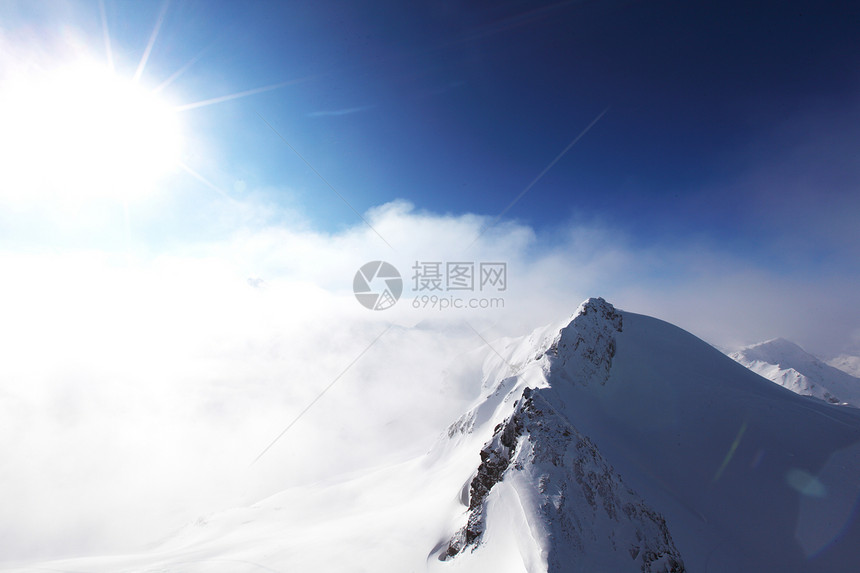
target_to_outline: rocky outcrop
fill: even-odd
[[[662,515],[650,508],[631,490],[625,486],[622,479],[603,458],[593,443],[552,407],[539,390],[526,388],[509,418],[495,428],[494,435],[481,451],[481,462],[470,484],[468,517],[464,526],[454,534],[440,558],[446,560],[479,546],[487,525],[487,497],[497,484],[518,474],[517,487],[527,484],[535,490],[522,497],[536,501],[531,518],[538,521],[537,528],[546,532],[545,541],[549,572],[573,571],[576,561],[591,554],[603,553],[602,560],[619,562],[618,571],[629,571],[677,573],[686,571]]]

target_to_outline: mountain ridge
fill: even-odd
[[[473,413],[470,427],[506,401],[519,399],[515,388],[528,387],[550,398],[560,412],[587,436],[633,489],[665,515],[681,554],[692,570],[839,571],[830,564],[847,555],[860,556],[838,538],[849,529],[857,540],[857,523],[842,512],[830,525],[815,520],[823,519],[823,506],[837,499],[853,507],[858,493],[843,483],[826,485],[828,499],[814,498],[822,474],[831,479],[833,459],[850,459],[849,473],[860,474],[857,444],[860,440],[860,422],[855,412],[839,412],[824,403],[819,407],[757,375],[694,336],[660,320],[615,309],[600,299],[589,299],[570,323],[538,330],[519,341],[511,341],[491,359],[490,377],[498,380],[497,387]],[[617,313],[620,317],[615,337],[605,336]]]

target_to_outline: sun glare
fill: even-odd
[[[127,200],[152,193],[166,174],[179,165],[182,142],[180,125],[174,107],[132,79],[123,77],[104,64],[88,61],[80,61],[50,69],[38,69],[6,80],[0,88],[0,159],[3,195],[27,199],[60,200],[82,200],[105,197]]]

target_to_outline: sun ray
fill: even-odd
[[[147,45],[145,49],[133,78],[133,82],[138,82],[143,73],[148,61],[148,60],[165,18],[169,4],[169,0],[165,0],[163,4],[152,32]]]
[[[178,164],[180,168],[199,181],[222,196],[230,201],[234,202],[237,201],[225,191],[210,181],[183,162],[179,161]]]
[[[110,70],[114,71],[114,62],[109,28],[108,24],[105,4],[104,0],[100,0],[99,5],[102,24],[103,38],[104,39],[107,62]]]
[[[158,93],[167,87],[182,75],[202,58],[202,57],[209,48],[207,47],[202,50],[167,78],[163,82],[153,89],[153,93]]]
[[[288,81],[234,93],[226,95],[181,105],[175,108],[175,111],[180,112],[216,104],[245,97],[280,88],[288,85],[306,81],[305,79]]]

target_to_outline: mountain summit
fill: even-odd
[[[491,427],[493,433],[480,450],[480,463],[462,493],[462,502],[469,507],[464,516],[465,524],[437,551],[441,561],[468,561],[476,570],[514,548],[529,571],[582,571],[683,572],[685,567],[663,517],[628,487],[595,446],[561,410],[563,406],[549,379],[559,378],[559,385],[603,385],[608,379],[615,350],[615,335],[622,331],[622,315],[602,299],[588,299],[564,328],[535,333],[492,366],[485,397],[450,429],[448,437],[456,441],[459,433],[485,435]]]
[[[483,397],[449,430],[449,439],[458,443],[476,435],[481,437],[480,460],[460,494],[464,508],[458,529],[436,549],[439,560],[469,564],[464,570],[484,571],[481,565],[504,553],[527,567],[502,570],[563,572],[584,570],[639,571],[840,571],[860,558],[860,529],[851,509],[858,501],[857,481],[860,477],[860,415],[853,409],[840,409],[787,392],[736,363],[691,334],[657,319],[620,311],[599,297],[584,302],[572,319],[502,345],[486,360]]]

